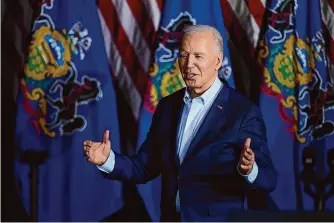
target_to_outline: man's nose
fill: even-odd
[[[194,67],[194,57],[191,55],[189,55],[186,60],[186,66],[187,68],[191,68]]]

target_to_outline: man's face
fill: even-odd
[[[202,32],[190,34],[186,34],[182,39],[179,51],[179,56],[178,60],[181,73],[184,81],[187,86],[193,90],[198,94],[201,94],[211,86],[215,80],[218,74],[218,70],[221,65],[222,54],[217,52],[216,42],[212,33],[208,31],[209,32]]]

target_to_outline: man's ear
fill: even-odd
[[[217,57],[216,69],[218,72],[219,69],[222,65],[223,54],[221,53],[219,53],[219,55]]]

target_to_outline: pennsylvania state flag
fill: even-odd
[[[48,154],[46,161],[39,168],[38,197],[38,221],[98,221],[121,208],[123,204],[121,183],[104,178],[96,166],[88,163],[83,153],[83,141],[89,139],[98,141],[102,140],[104,130],[109,129],[113,149],[119,153],[119,139],[118,124],[115,95],[106,55],[98,17],[96,2],[83,0],[53,0],[42,3],[41,14],[34,23],[29,51],[24,68],[24,75],[20,82],[20,88],[17,100],[18,108],[16,131],[16,142],[21,155],[27,151],[44,152]],[[17,156],[15,166],[18,188],[24,205],[29,213],[30,205],[29,166],[21,161],[23,157]]]
[[[145,95],[139,121],[138,149],[141,144],[145,139],[151,123],[152,116],[160,99],[171,94],[185,86],[180,73],[177,60],[179,43],[183,27],[187,25],[200,24],[213,26],[219,30],[224,40],[224,58],[222,67],[219,74],[224,77],[232,88],[234,85],[233,77],[227,44],[227,37],[225,32],[224,23],[219,0],[201,1],[203,0],[165,0],[157,40],[158,41],[157,48],[154,55],[154,61],[150,69],[150,76]],[[145,203],[147,209],[153,221],[159,221],[160,215],[160,195],[161,183],[159,178],[144,185],[138,185],[139,191]]]
[[[276,190],[272,193],[272,197],[278,209],[283,210],[329,210],[334,211],[333,187],[334,179],[334,93],[333,85],[330,81],[328,61],[326,55],[326,40],[323,33],[319,0],[271,0],[269,7],[267,21],[268,28],[265,33],[264,39],[259,43],[259,62],[263,65],[264,73],[264,80],[262,84],[262,93],[260,105],[266,124],[268,142],[272,157],[279,176]]]

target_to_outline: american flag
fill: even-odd
[[[148,78],[148,72],[154,52],[155,38],[160,22],[161,15],[163,8],[163,0],[142,0],[138,1],[126,0],[98,0],[99,15],[107,54],[110,64],[111,71],[113,76],[116,90],[119,99],[118,104],[122,103],[122,108],[119,114],[121,123],[120,126],[127,125],[133,127],[123,131],[121,126],[121,136],[124,131],[130,136],[133,146],[136,141],[136,132],[138,124],[138,119]],[[125,101],[126,105],[123,104]]]

